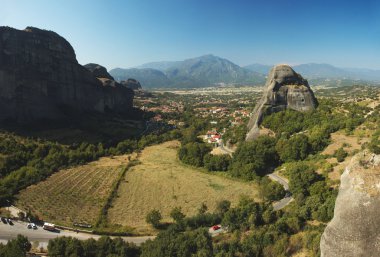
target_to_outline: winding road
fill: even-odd
[[[273,209],[276,211],[282,209],[287,206],[290,202],[294,200],[294,199],[289,191],[289,186],[287,180],[277,174],[273,173],[267,175],[270,179],[279,183],[283,186],[286,192],[286,194],[284,198],[278,201],[273,203]],[[229,149],[230,148],[225,147],[223,142],[222,139],[219,145],[219,149],[226,154],[232,155],[235,152]]]
[[[289,187],[288,183],[286,179],[274,173],[272,173],[267,175],[270,179],[279,183],[283,186],[286,192],[286,194],[284,198],[279,201],[273,203],[273,209],[276,211],[281,209],[285,207],[294,199],[289,191]]]

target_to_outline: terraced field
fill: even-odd
[[[17,196],[16,206],[26,210],[30,210],[45,220],[58,224],[72,226],[73,222],[81,222],[90,224],[94,224],[98,217],[99,213],[111,191],[113,185],[129,161],[129,156],[124,155],[112,158],[102,158],[98,161],[93,162],[86,165],[60,171],[54,174],[44,181],[31,186],[20,192]]]

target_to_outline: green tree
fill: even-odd
[[[344,161],[348,154],[343,148],[344,147],[341,147],[334,152],[334,156],[336,157],[338,162],[342,162]]]
[[[204,143],[203,143],[191,142],[193,143],[188,143],[180,148],[178,154],[180,160],[187,164],[199,167],[203,166],[203,160],[205,155],[211,151],[211,148]]]
[[[283,198],[285,194],[285,190],[282,185],[276,182],[272,181],[268,178],[267,177],[263,177],[260,182],[260,186],[259,189],[261,196],[265,199],[270,201],[274,201],[279,200]]]
[[[174,207],[170,213],[170,217],[178,223],[182,221],[185,217],[185,214],[183,214],[181,208],[179,207],[175,207],[175,209]]]
[[[5,246],[1,247],[0,248],[0,256],[9,257],[15,257],[26,256],[26,254],[31,248],[31,244],[28,240],[26,236],[19,235],[14,239],[10,240]]]
[[[299,134],[299,135],[292,136],[291,138],[287,139],[281,139],[277,142],[276,147],[276,149],[279,155],[281,160],[285,162],[301,160],[305,159],[308,155],[310,151],[310,145],[309,147],[308,137],[303,134]]]
[[[262,176],[266,174],[270,171],[270,168],[275,167],[278,163],[278,156],[277,152],[275,148],[276,143],[276,139],[271,137],[266,136],[262,136],[251,142],[245,142],[241,143],[234,154],[230,168],[229,172],[234,176],[243,178],[248,179],[253,179],[257,176]]]
[[[229,210],[231,206],[231,202],[227,200],[222,200],[218,202],[217,205],[216,209],[217,213],[221,214],[219,215],[224,215],[224,213],[225,213]]]
[[[160,222],[162,218],[162,216],[159,210],[154,209],[148,213],[146,217],[146,222],[152,225],[154,228],[158,228],[160,224]]]

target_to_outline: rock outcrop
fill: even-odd
[[[112,80],[114,80],[114,79],[108,72],[106,68],[98,64],[92,63],[90,63],[83,66],[88,69],[95,77],[100,78],[104,78]]]
[[[73,110],[77,113],[92,111],[103,112],[108,110],[118,112],[128,112],[133,107],[133,91],[124,87],[115,85],[104,85],[89,71],[77,62],[74,50],[68,41],[54,32],[29,27],[24,30],[19,30],[8,27],[0,27],[0,121],[8,119],[23,123],[40,119],[58,119],[66,117],[68,110]]]
[[[298,111],[307,111],[315,109],[317,105],[317,101],[306,79],[303,79],[301,75],[297,74],[289,65],[277,65],[272,68],[267,79],[263,96],[256,105],[248,125],[248,132],[245,140],[252,140],[259,136],[259,127],[264,116],[276,112],[289,108]]]
[[[120,83],[124,86],[133,90],[142,90],[142,86],[141,86],[140,82],[135,79],[131,78],[130,78],[126,81],[121,81]]]
[[[379,213],[380,203],[380,156],[363,152],[355,155],[341,176],[341,182],[337,199],[336,200],[333,218],[326,228],[322,236],[320,245],[322,257],[349,257],[380,256],[380,217]]]

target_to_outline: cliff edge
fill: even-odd
[[[350,163],[341,176],[341,182],[338,195],[336,200],[333,218],[326,228],[321,238],[320,246],[322,257],[345,257],[380,256],[380,217],[379,213],[380,203],[380,155],[376,155],[366,152],[362,152],[353,157]]]
[[[133,91],[122,86],[110,86],[104,85],[88,70],[77,62],[74,50],[68,41],[54,32],[31,27],[21,30],[8,27],[0,27],[0,121],[11,120],[21,123],[42,119],[60,119],[65,117],[70,109],[76,113],[113,111],[117,112],[129,112],[133,106]]]

